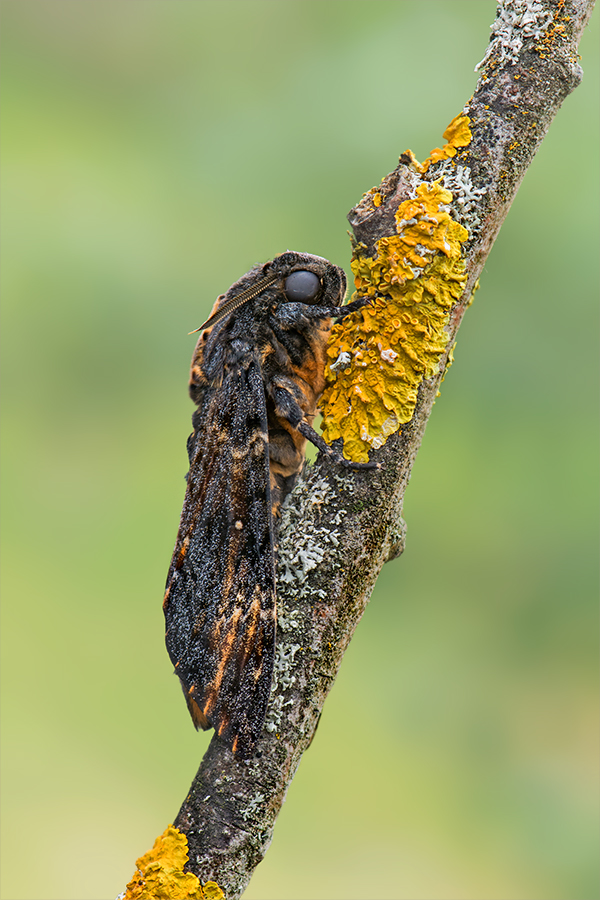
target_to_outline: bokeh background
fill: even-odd
[[[496,7],[492,0],[287,0],[5,1],[2,5],[4,407],[3,900],[105,900],[122,891],[137,858],[174,818],[210,736],[194,734],[163,644],[162,591],[182,501],[191,405],[185,389],[193,336],[217,295],[254,264],[289,248],[316,253],[348,266],[347,210],[392,167],[406,146],[423,159],[476,86],[473,68],[484,53]],[[598,77],[598,14],[581,43],[584,83],[567,99],[527,176],[481,278],[481,287],[461,329],[454,366],[443,384],[407,494],[408,544],[403,558],[386,565],[281,814],[271,849],[245,894],[246,900],[543,900],[596,898],[597,781],[596,364]]]

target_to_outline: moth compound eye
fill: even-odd
[[[300,270],[294,272],[287,277],[285,281],[284,291],[286,296],[289,301],[294,302],[310,303],[314,301],[319,292],[321,287],[321,283],[318,277],[313,273],[309,271]]]

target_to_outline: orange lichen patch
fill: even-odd
[[[418,277],[437,252],[448,254],[452,251],[451,241],[456,231],[455,226],[465,232],[461,240],[466,240],[467,232],[454,222],[443,206],[452,200],[452,194],[437,183],[429,184],[423,183],[417,187],[415,198],[404,201],[399,207],[395,215],[397,234],[382,238],[377,244],[378,256],[374,259],[355,254],[352,264],[356,287],[360,295],[373,296],[377,293],[388,294],[394,285],[398,286],[409,280]]]
[[[225,896],[223,892],[216,882],[209,881],[203,885],[202,889],[205,900],[225,900]]]
[[[447,142],[443,148],[436,148],[432,150],[429,157],[423,164],[423,171],[427,170],[431,164],[440,160],[451,158],[456,155],[458,148],[468,146],[472,138],[472,136],[469,126],[470,118],[464,115],[459,115],[453,119],[446,130],[443,135]]]
[[[208,882],[203,885],[193,873],[185,873],[183,869],[188,859],[188,844],[186,836],[170,824],[163,834],[156,839],[153,848],[136,861],[137,872],[127,886],[123,900],[225,900],[225,894],[215,882]]]
[[[352,267],[359,296],[373,297],[373,302],[332,329],[328,348],[327,383],[322,401],[324,438],[329,442],[341,437],[344,441],[344,456],[354,461],[367,461],[369,448],[380,448],[390,436],[413,417],[420,381],[435,374],[448,340],[446,330],[450,309],[463,293],[466,276],[460,245],[468,238],[468,232],[450,217],[447,206],[453,195],[436,182],[419,184],[415,197],[401,203],[395,215],[397,233],[377,241],[377,257],[363,256],[360,245],[355,248]]]
[[[467,146],[471,142],[472,136],[469,126],[470,120],[468,116],[462,114],[455,117],[451,122],[443,134],[447,143],[441,148],[436,148],[432,150],[428,158],[421,164],[417,162],[410,150],[405,151],[412,157],[413,163],[420,173],[424,174],[433,163],[454,157],[458,148]]]

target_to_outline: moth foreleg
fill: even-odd
[[[278,323],[288,328],[296,328],[317,319],[335,318],[339,320],[368,304],[372,298],[368,297],[363,297],[343,307],[322,306],[318,305],[314,306],[298,302],[289,302],[278,307],[275,319]]]
[[[345,468],[358,469],[379,469],[380,465],[375,462],[360,463],[348,460],[328,444],[323,439],[304,419],[296,427],[298,431],[302,435],[320,450],[324,452],[334,461]]]
[[[291,425],[304,437],[320,450],[325,453],[334,461],[345,468],[358,469],[377,469],[381,466],[376,462],[361,463],[347,460],[336,450],[327,444],[324,440],[309,424],[305,419],[303,411],[292,393],[286,388],[276,384],[272,384],[267,388],[275,405],[275,411],[278,416],[286,421]]]
[[[369,303],[374,298],[370,297],[361,297],[356,300],[340,308],[333,314],[338,320],[360,309]]]

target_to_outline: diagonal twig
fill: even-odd
[[[356,270],[372,272],[383,238],[399,234],[398,213],[400,205],[415,197],[419,187],[438,185],[453,195],[443,207],[466,230],[462,245],[464,268],[459,295],[444,321],[445,343],[432,374],[425,370],[409,420],[385,440],[370,442],[382,467],[378,473],[342,473],[322,455],[305,472],[284,506],[279,537],[278,601],[278,642],[274,682],[265,730],[254,759],[239,761],[214,737],[173,825],[188,838],[189,854],[186,870],[197,875],[202,884],[214,880],[231,900],[240,896],[269,846],[276,819],[302,755],[312,740],[326,698],[383,564],[403,551],[402,501],[412,466],[463,315],[470,302],[485,261],[525,173],[564,98],[578,85],[582,74],[577,58],[577,46],[594,4],[589,0],[501,0],[475,93],[456,120],[468,126],[468,139],[451,139],[422,166],[408,153],[401,155],[399,165],[348,214],[354,234]],[[385,293],[363,280],[361,290],[385,298]]]

